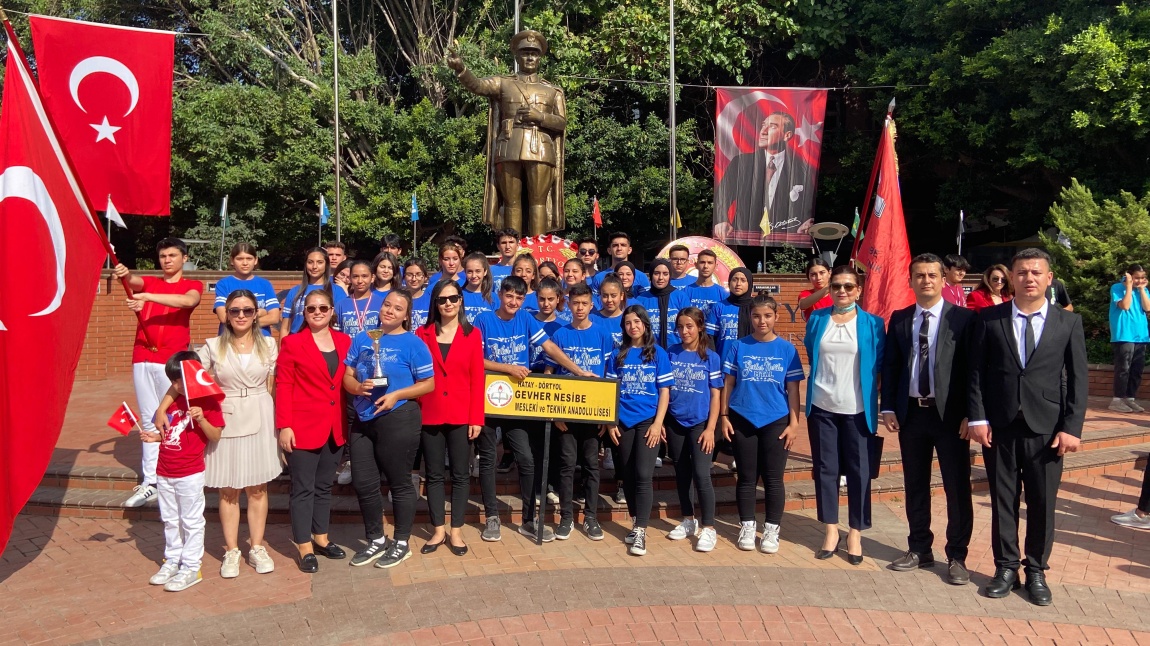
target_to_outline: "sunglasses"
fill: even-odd
[[[228,308],[227,313],[229,316],[250,318],[254,316],[257,310],[254,308],[247,307],[249,308]]]
[[[455,304],[461,300],[461,296],[457,294],[453,295],[443,296],[436,297],[436,301],[438,305],[443,305],[448,303]]]
[[[853,292],[857,287],[857,285],[850,283],[831,283],[830,286],[831,291],[837,292],[838,291],[844,291],[848,293]]]
[[[990,278],[990,282],[995,283],[1006,283],[1006,278],[1002,277],[995,276]]]
[[[589,249],[579,249],[577,253],[580,255],[585,255],[589,256],[597,253],[597,250]]]
[[[304,309],[308,314],[312,314],[318,312],[322,314],[325,314],[332,310],[332,307],[328,305],[309,305]]]

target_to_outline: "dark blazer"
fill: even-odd
[[[934,377],[936,406],[941,419],[948,423],[957,424],[966,416],[968,405],[968,364],[969,344],[976,316],[975,312],[944,301],[939,321],[931,323],[939,325],[935,348]],[[905,422],[911,389],[910,380],[913,363],[917,361],[916,346],[917,340],[912,337],[916,305],[893,312],[887,328],[882,381],[882,411],[894,411],[900,424]]]
[[[484,403],[484,386],[485,382],[483,341],[481,330],[474,328],[466,336],[460,326],[456,332],[445,361],[440,350],[434,325],[419,326],[415,333],[427,346],[433,358],[435,390],[418,399],[422,409],[422,423],[427,426],[445,424],[482,426],[485,422]]]
[[[1046,436],[1062,432],[1081,438],[1087,403],[1088,371],[1082,319],[1079,315],[1053,306],[1048,307],[1045,325],[1034,352],[1025,369],[1021,365],[1012,325],[1013,306],[1010,302],[983,309],[978,316],[971,342],[971,368],[969,417],[970,421],[987,420],[996,432],[1007,427],[1021,410],[1028,426],[1034,434]],[[1065,368],[1065,385],[1061,380]]]
[[[277,428],[292,428],[297,448],[311,450],[321,448],[333,434],[337,445],[341,446],[347,441],[344,429],[345,417],[343,379],[346,368],[344,364],[351,342],[349,335],[335,331],[331,332],[339,361],[335,376],[330,375],[326,361],[308,330],[288,335],[282,340],[276,367],[276,404],[275,419]]]
[[[735,217],[732,224],[735,230],[761,233],[760,224],[766,200],[766,152],[761,148],[752,153],[739,154],[731,160],[716,190],[716,210],[725,218],[732,202],[736,203]],[[815,188],[815,177],[810,166],[788,147],[783,162],[782,175],[777,183],[770,213],[772,233],[790,232],[795,233],[801,224],[812,217]],[[797,186],[802,186],[795,201],[790,200],[791,189]],[[793,223],[789,225],[782,224],[793,219]]]

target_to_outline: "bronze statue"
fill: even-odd
[[[563,179],[564,169],[564,133],[566,125],[566,108],[563,90],[538,76],[539,63],[549,50],[545,36],[533,30],[525,30],[515,35],[509,42],[518,64],[518,73],[477,79],[465,66],[457,50],[451,48],[446,63],[470,92],[490,98],[487,138],[487,166],[483,206],[483,220],[495,229],[510,227],[523,232],[523,206],[526,202],[529,220],[527,230],[533,237],[565,228]]]

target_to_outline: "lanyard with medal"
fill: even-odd
[[[355,313],[358,326],[357,331],[365,331],[366,327],[366,317],[370,310],[371,303],[372,301],[373,291],[369,290],[367,298],[367,302],[363,311],[361,312],[358,307],[356,299],[352,298],[353,309]]]

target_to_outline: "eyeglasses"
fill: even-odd
[[[229,316],[250,318],[254,316],[257,310],[254,308],[247,307],[249,308],[228,308],[227,313]]]
[[[1005,283],[1006,281],[1005,277],[995,276],[994,276],[990,278],[990,282],[995,283]]]
[[[577,253],[580,255],[585,255],[589,256],[597,254],[597,249],[579,249]]]
[[[844,291],[848,293],[853,292],[857,287],[857,285],[850,283],[830,283],[830,290],[835,292],[840,291]]]
[[[325,314],[332,310],[332,307],[328,305],[309,305],[304,309],[308,314],[312,314],[318,312],[322,314]]]
[[[461,300],[461,296],[458,294],[453,294],[455,295],[441,296],[437,297],[436,301],[438,305],[443,305],[449,303],[456,304]]]

